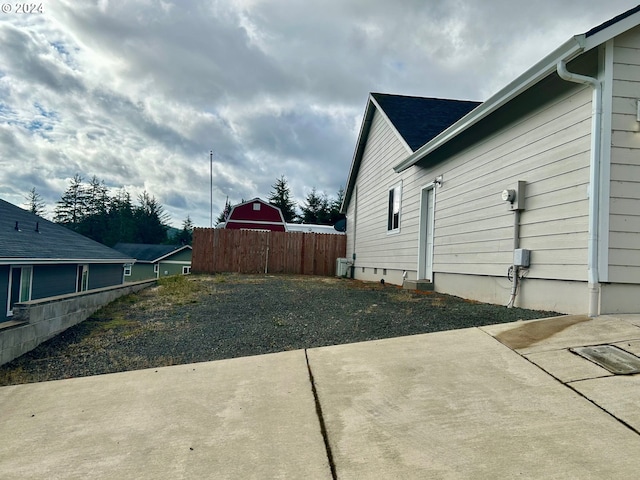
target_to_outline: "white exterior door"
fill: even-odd
[[[433,183],[423,188],[421,192],[420,217],[419,259],[418,268],[418,279],[424,279],[432,281],[433,273],[433,253],[434,221],[435,191]]]

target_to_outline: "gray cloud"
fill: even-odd
[[[369,91],[477,100],[487,97],[574,34],[578,34],[634,6],[634,0],[612,0],[607,2],[503,0],[484,2],[437,0],[332,0],[297,2],[286,0],[186,0],[92,1],[50,0],[42,15],[0,17],[0,197],[20,205],[26,193],[35,186],[51,209],[75,174],[103,179],[111,189],[126,188],[134,199],[145,189],[163,204],[177,227],[189,215],[198,226],[209,225],[210,149],[214,149],[213,176],[214,216],[220,212],[227,196],[231,202],[268,195],[276,178],[285,174],[299,203],[313,187],[332,196],[345,182]]]

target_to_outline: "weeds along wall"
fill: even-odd
[[[4,323],[9,325],[0,330],[0,366],[20,356],[70,327],[82,322],[103,306],[122,296],[139,291],[156,283],[156,279],[132,283],[64,295],[15,304],[13,321]]]

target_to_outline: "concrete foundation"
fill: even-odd
[[[0,366],[26,353],[42,343],[70,327],[83,321],[103,306],[124,295],[136,292],[154,284],[156,279],[110,287],[16,304],[12,321],[0,323]]]

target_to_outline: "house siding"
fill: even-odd
[[[123,264],[92,264],[89,268],[89,290],[107,287],[122,284],[123,278]]]
[[[154,271],[154,264],[146,263],[136,263],[132,265],[132,271],[130,276],[124,277],[126,282],[134,282],[144,280],[157,278],[157,275]]]
[[[425,184],[437,175],[443,175],[444,185],[436,190],[434,253],[434,272],[503,276],[512,262],[514,239],[514,214],[501,199],[501,191],[514,187],[520,179],[526,182],[525,208],[520,217],[520,247],[532,250],[532,262],[528,278],[551,278],[567,280],[585,280],[587,260],[589,155],[591,119],[591,90],[577,87],[510,124],[446,162],[431,169],[424,169],[420,183]]]
[[[428,159],[397,175],[390,168],[408,155],[380,115],[374,115],[356,182],[357,189],[346,213],[356,220],[355,245],[353,244],[354,222],[348,222],[348,253],[356,251],[355,278],[372,279],[372,269],[391,269],[399,271],[386,279],[393,283],[401,283],[403,270],[408,271],[408,278],[416,278],[417,272],[421,189],[442,174],[443,186],[436,187],[433,272],[505,277],[513,258],[514,214],[501,199],[501,192],[516,185],[518,180],[526,181],[526,204],[520,222],[520,247],[532,250],[532,264],[527,277],[585,281],[587,277],[588,200],[591,117],[591,90],[580,86],[571,86],[556,97],[539,106],[524,117],[517,118],[477,143],[445,161],[429,166]],[[399,234],[388,234],[386,228],[388,187],[402,183],[402,201]],[[505,279],[504,290],[508,292],[510,285]]]
[[[609,220],[609,237],[608,256],[609,260],[608,281],[614,283],[640,283],[640,124],[637,120],[637,102],[640,97],[640,29],[636,28],[615,39],[613,53],[613,83],[611,154]]]
[[[32,294],[31,298],[34,300],[54,296],[75,293],[76,289],[77,265],[73,264],[71,265],[38,265],[34,266],[32,285]]]
[[[417,231],[404,216],[411,215],[411,209],[406,206],[407,197],[403,183],[409,175],[393,173],[392,164],[399,162],[410,153],[397,136],[384,117],[376,110],[373,115],[367,143],[364,150],[356,182],[357,192],[352,197],[347,210],[347,255],[350,259],[355,251],[356,257],[354,268],[359,277],[359,269],[368,267],[398,269],[406,269],[414,266],[415,253],[413,249],[414,243],[412,237]],[[395,233],[387,232],[388,190],[397,185],[401,185],[401,207],[399,232]],[[355,239],[353,233],[356,222],[358,230]]]

